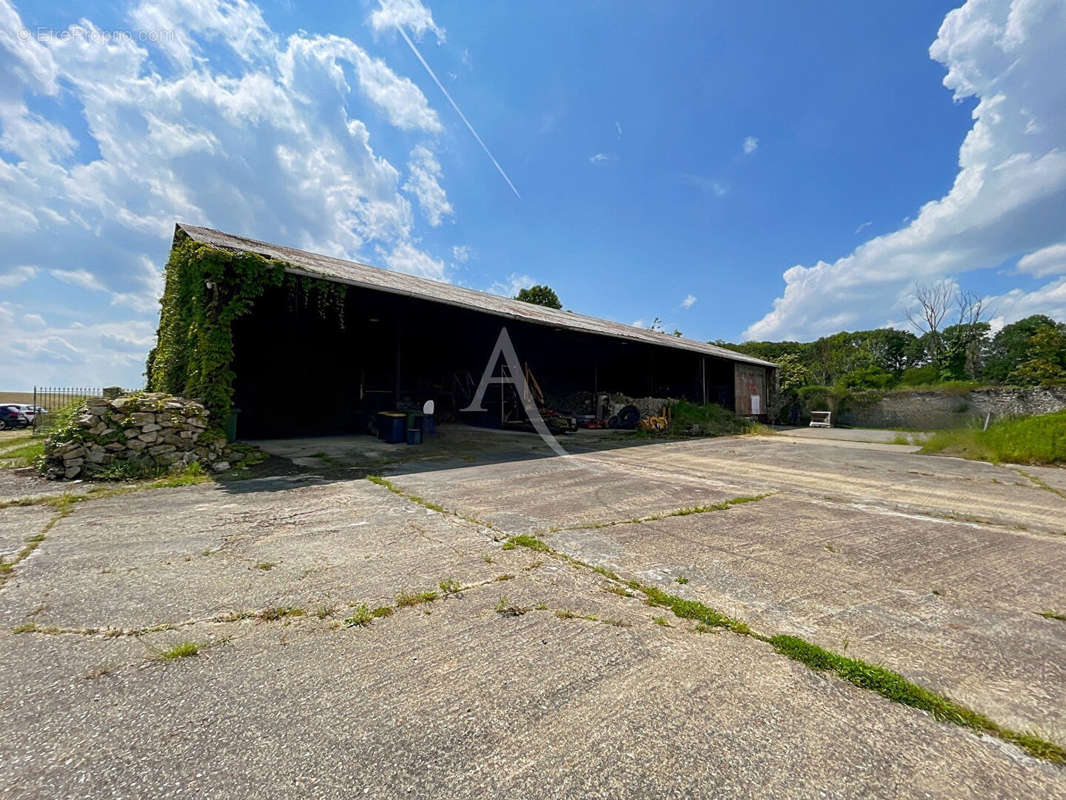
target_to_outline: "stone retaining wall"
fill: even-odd
[[[859,393],[850,398],[846,409],[834,415],[834,421],[863,427],[890,428],[945,429],[965,426],[976,421],[983,422],[990,412],[993,420],[1007,417],[1053,413],[1066,408],[1066,387],[1034,387],[1030,388],[999,387],[972,390],[963,394],[940,390],[918,391],[895,391],[880,395],[869,393]]]
[[[50,435],[45,445],[44,473],[50,478],[86,478],[106,472],[116,476],[161,473],[173,467],[199,463],[218,472],[225,471],[230,465],[225,459],[226,439],[216,432],[209,430],[208,412],[201,403],[165,394],[147,393],[120,396],[114,399],[94,398],[79,407],[69,423]]]

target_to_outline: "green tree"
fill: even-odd
[[[985,377],[996,382],[1004,382],[1021,364],[1029,359],[1030,339],[1041,330],[1057,327],[1057,323],[1049,317],[1042,315],[1032,315],[1005,326],[996,334],[991,343],[986,361]]]
[[[920,357],[917,337],[908,331],[903,331],[892,328],[884,328],[866,332],[866,346],[871,355],[873,364],[883,371],[891,374],[898,378],[907,367],[913,366],[915,361],[920,361]]]
[[[1008,375],[1009,382],[1021,385],[1052,384],[1066,381],[1066,325],[1054,325],[1047,327],[1043,327],[1029,338],[1028,358]]]
[[[790,392],[811,383],[811,373],[796,354],[790,353],[784,353],[776,358],[775,362],[778,366],[777,374],[779,388],[782,393]]]
[[[535,285],[528,288],[524,288],[520,290],[514,299],[555,309],[561,309],[562,305],[555,291],[546,285]]]

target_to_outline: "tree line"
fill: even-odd
[[[851,391],[922,387],[960,381],[1024,386],[1066,384],[1066,325],[1044,315],[1033,315],[1009,324],[993,334],[981,301],[976,295],[941,285],[915,287],[916,304],[909,315],[916,332],[890,328],[838,333],[810,342],[785,341],[715,342],[723,347],[778,363],[781,390],[787,392],[806,386],[836,387]]]

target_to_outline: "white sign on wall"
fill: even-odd
[[[761,397],[758,395],[750,395],[751,405],[751,411],[752,415],[761,415]]]

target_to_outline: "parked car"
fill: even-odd
[[[38,414],[46,414],[47,410],[39,406],[22,404],[17,406],[32,424]]]
[[[30,421],[17,405],[0,405],[0,429],[19,428],[24,428],[30,426]]]

